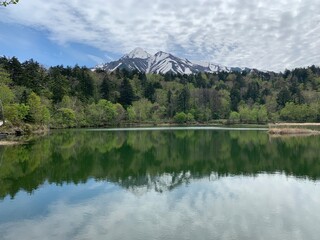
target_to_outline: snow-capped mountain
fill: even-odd
[[[225,66],[218,64],[208,62],[204,61],[196,61],[198,62],[193,62],[196,64],[203,67],[209,71],[207,72],[218,72],[225,71],[229,72],[232,68],[229,68]]]
[[[109,63],[97,65],[94,70],[100,69],[112,72],[116,70],[117,68],[122,69],[126,69],[130,71],[134,70],[138,70],[139,72],[152,73],[160,73],[164,74],[170,72],[174,74],[193,74],[201,72],[207,72],[211,73],[225,71],[242,71],[242,68],[229,68],[221,65],[208,62],[192,62],[188,60],[177,57],[169,53],[163,52],[162,51],[158,52],[154,55],[149,54],[144,50],[140,48],[136,48],[128,54],[126,54],[118,60]]]
[[[131,177],[122,180],[117,183],[135,194],[140,196],[149,191],[164,192],[169,191],[175,188],[184,184],[187,184],[193,181],[201,181],[204,176],[193,174],[189,171],[186,172],[164,173],[157,175],[153,175],[153,176],[149,174],[143,175],[136,177]],[[213,172],[204,177],[208,178],[212,181],[217,180],[219,177],[217,173]]]
[[[139,59],[147,59],[151,57],[152,55],[148,53],[144,50],[141,48],[136,48],[128,54],[124,55],[122,58],[123,59],[131,58],[132,59],[136,58]]]

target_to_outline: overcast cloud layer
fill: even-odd
[[[67,0],[42,1],[38,0],[21,0],[18,5],[1,9],[1,21],[14,22],[47,31],[49,38],[53,41],[63,44],[76,42],[91,45],[103,51],[119,54],[127,53],[136,47],[141,47],[152,53],[161,50],[170,52],[178,56],[187,58],[191,60],[207,60],[229,66],[244,66],[277,71],[300,66],[319,65],[320,51],[320,1],[316,0],[223,0],[194,0],[190,1],[182,0],[120,0]]]

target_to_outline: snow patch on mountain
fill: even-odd
[[[122,58],[130,58],[135,59],[133,58],[143,59],[147,59],[151,57],[153,55],[151,55],[141,48],[136,48],[128,54],[124,55]]]

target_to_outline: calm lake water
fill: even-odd
[[[320,239],[320,136],[292,138],[269,138],[267,131],[253,130],[208,129],[204,129],[104,130],[70,130],[52,133],[48,136],[32,141],[25,145],[0,147],[0,240],[25,240],[116,239],[175,239],[228,239],[289,239]]]

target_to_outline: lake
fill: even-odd
[[[281,138],[271,138],[264,129],[186,128],[158,128],[154,129],[98,129],[53,131],[50,135],[33,140],[24,145],[0,146],[0,240],[27,240],[114,239],[211,239],[282,239],[320,239],[320,136]]]

